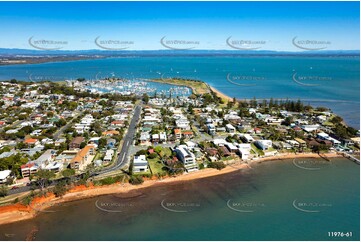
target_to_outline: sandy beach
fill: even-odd
[[[275,156],[262,158],[249,162],[249,164],[237,162],[234,163],[221,170],[218,170],[209,168],[173,177],[168,177],[161,180],[153,179],[145,180],[143,184],[139,185],[135,185],[120,183],[104,186],[93,186],[92,184],[87,187],[85,186],[77,186],[70,190],[62,197],[55,197],[54,194],[49,193],[44,197],[38,197],[33,200],[29,206],[18,204],[8,205],[0,207],[0,224],[6,224],[33,218],[39,213],[39,211],[53,206],[59,203],[67,202],[89,198],[103,195],[116,194],[126,194],[130,195],[137,192],[137,190],[153,186],[162,186],[174,183],[184,182],[208,177],[217,176],[240,170],[252,168],[251,165],[267,161],[284,160],[304,158],[320,158],[319,154],[311,153],[304,153],[302,154],[282,154]],[[322,156],[330,158],[343,157],[335,153],[330,153]]]
[[[233,101],[233,98],[230,97],[221,92],[215,88],[210,86],[210,88],[213,92],[217,94],[217,96],[218,96],[224,100],[229,101]]]

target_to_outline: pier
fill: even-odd
[[[339,154],[340,154],[344,157],[354,162],[359,165],[360,165],[360,161],[359,159],[355,157],[350,154],[348,154],[344,152],[339,152]]]

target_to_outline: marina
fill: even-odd
[[[72,86],[76,88],[80,91],[85,91],[93,93],[117,93],[123,95],[130,95],[134,94],[138,96],[145,94],[156,97],[185,97],[189,96],[192,92],[190,88],[181,86],[177,86],[163,83],[157,83],[147,79],[139,79],[135,78],[130,80],[131,79],[118,78],[115,77],[111,78],[96,80],[88,80],[83,81],[77,80],[66,80],[67,85]]]

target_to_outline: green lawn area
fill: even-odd
[[[151,174],[150,170],[146,171],[148,172],[133,172],[133,175],[146,176],[150,176]]]
[[[327,121],[322,124],[325,126],[333,127],[335,125],[331,122]]]
[[[162,154],[164,156],[171,156],[172,152],[171,152],[170,148],[166,147],[162,147],[161,155]]]
[[[151,170],[153,174],[154,175],[159,173],[163,173],[164,171],[162,170],[163,166],[163,165],[160,160],[159,158],[156,158],[152,159],[148,159],[148,162]]]
[[[164,167],[163,162],[162,164],[161,160],[159,156],[153,159],[147,159],[151,170],[154,176],[155,175],[158,173],[164,173],[166,172],[161,169]],[[171,148],[166,147],[162,147],[161,155],[166,156],[170,157],[172,154],[172,153],[170,149]]]
[[[225,161],[232,160],[235,158],[231,156],[227,156],[229,157],[223,157],[222,156],[221,161]]]
[[[251,147],[252,147],[254,151],[256,151],[258,155],[263,156],[264,154],[264,153],[261,149],[257,148],[252,142]]]

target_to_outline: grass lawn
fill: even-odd
[[[141,176],[145,175],[146,176],[151,175],[151,173],[149,169],[148,170],[147,172],[133,172],[133,175],[140,175]]]
[[[164,171],[162,170],[163,166],[163,165],[160,160],[159,158],[156,158],[152,159],[148,159],[148,162],[151,170],[154,176],[155,175],[159,173],[163,173]]]
[[[222,161],[226,161],[236,159],[234,157],[230,156],[226,157],[222,157],[221,160]]]
[[[207,85],[204,82],[200,82],[188,80],[182,80],[174,78],[171,78],[167,79],[155,79],[151,80],[154,82],[158,82],[172,84],[174,85],[185,86],[189,87],[193,90],[194,94],[200,94],[209,93],[209,89]]]
[[[257,152],[258,155],[263,156],[264,154],[264,153],[261,149],[257,148],[252,142],[251,146],[255,152]]]
[[[171,152],[170,148],[166,147],[162,147],[161,155],[162,154],[164,156],[171,156],[172,152]]]
[[[334,124],[331,122],[327,121],[322,124],[325,126],[334,127]]]

